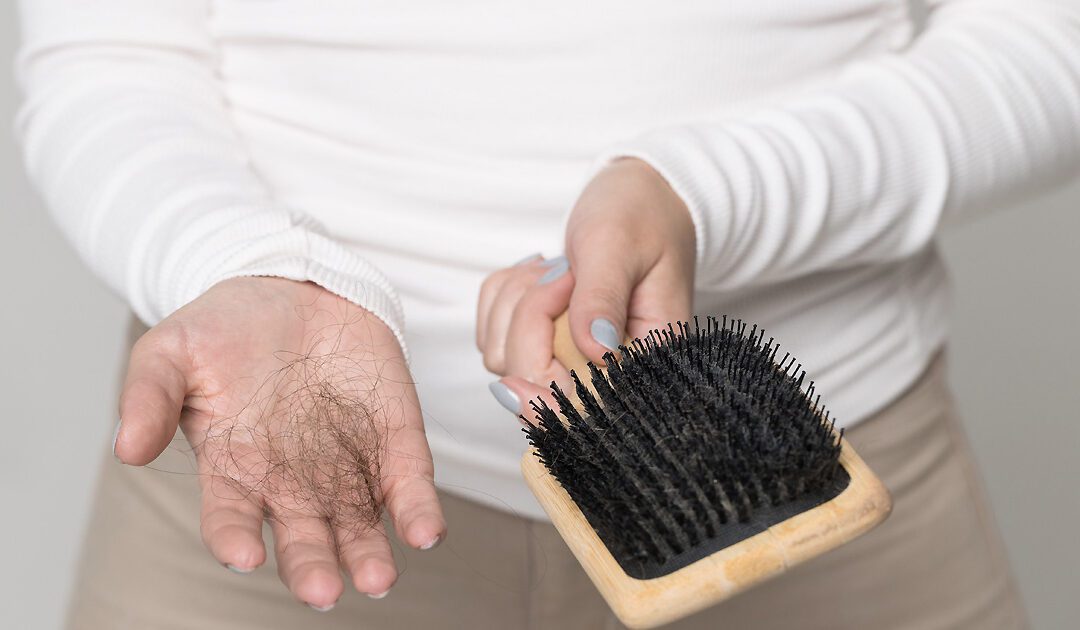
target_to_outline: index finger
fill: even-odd
[[[575,280],[572,272],[567,272],[548,283],[535,285],[528,290],[515,307],[505,342],[506,374],[526,379],[539,385],[545,385],[563,376],[564,369],[554,358],[555,320],[568,309]]]

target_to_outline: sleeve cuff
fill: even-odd
[[[407,360],[408,352],[404,337],[404,315],[400,300],[388,279],[376,268],[346,246],[324,235],[319,225],[309,218],[286,210],[257,207],[220,210],[202,218],[217,228],[192,230],[175,239],[168,252],[159,258],[160,268],[177,270],[155,286],[148,286],[142,291],[131,291],[132,296],[146,296],[131,301],[136,314],[151,325],[199,296],[215,284],[234,277],[268,276],[315,283],[327,290],[365,309],[385,323],[392,330]],[[148,279],[138,272],[140,265],[131,265],[135,277],[130,281],[147,283]]]

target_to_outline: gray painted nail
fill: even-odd
[[[533,262],[542,258],[542,255],[539,253],[534,253],[534,254],[527,256],[516,262],[511,266],[519,266],[527,264]]]
[[[420,550],[430,550],[436,547],[440,544],[442,540],[442,535],[434,537],[434,539],[427,543],[419,547]]]
[[[520,413],[520,401],[517,395],[505,385],[498,380],[489,384],[489,390],[499,404],[512,413],[516,415]]]
[[[119,432],[122,424],[122,420],[118,420],[114,432],[114,436],[112,442],[112,451],[114,458],[119,459],[115,452]]]
[[[610,350],[616,350],[619,343],[619,339],[617,330],[612,322],[603,318],[597,318],[592,321],[590,327],[590,332],[594,339],[601,345]]]
[[[244,568],[238,567],[232,564],[225,564],[226,568],[231,571],[235,573],[243,575],[250,574],[255,568]]]
[[[569,263],[565,256],[545,262],[543,265],[549,267],[548,271],[538,280],[538,285],[543,285],[555,281],[566,273],[569,269]]]
[[[551,267],[558,264],[566,260],[565,254],[560,256],[546,260],[540,265],[543,267]]]
[[[326,612],[332,610],[335,606],[337,602],[321,607],[308,603],[308,606],[312,609],[319,612]]]

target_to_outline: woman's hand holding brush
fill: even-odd
[[[568,310],[570,334],[582,355],[600,365],[604,353],[615,349],[625,338],[645,336],[649,330],[690,317],[695,257],[695,234],[690,215],[683,201],[654,169],[638,159],[619,159],[598,173],[584,190],[572,210],[567,226],[564,256],[545,260],[538,254],[489,276],[481,289],[477,322],[477,344],[488,370],[503,377],[490,386],[498,401],[516,414],[527,413],[528,400],[547,395],[549,382],[569,382],[568,370],[554,357],[555,320]]]
[[[793,356],[774,361],[779,347],[756,326],[724,318],[677,326],[668,334],[649,336],[650,331],[690,317],[696,238],[688,210],[660,176],[640,161],[623,159],[601,172],[586,188],[572,211],[567,228],[565,258],[543,262],[534,258],[490,276],[481,294],[478,340],[489,369],[504,376],[490,387],[498,402],[524,418],[530,447],[522,457],[522,473],[533,493],[616,616],[630,628],[653,628],[706,608],[858,536],[884,519],[892,505],[887,490],[836,432]],[[581,373],[585,358],[597,363],[627,337],[645,339],[602,372]],[[569,382],[567,367],[578,369],[576,382]],[[538,397],[545,400],[533,410],[527,406]]]

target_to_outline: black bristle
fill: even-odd
[[[580,411],[554,382],[551,386],[559,411],[534,401],[535,420],[527,422],[526,434],[542,462],[572,498],[619,563],[632,577],[646,578],[664,574],[834,497],[849,481],[845,470],[839,465],[840,441],[812,383],[803,391],[804,371],[788,353],[777,363],[778,344],[756,325],[748,330],[745,321],[709,318],[704,324],[678,322],[620,348],[622,357],[606,354],[607,374],[589,364],[591,391],[575,372],[573,376]]]

